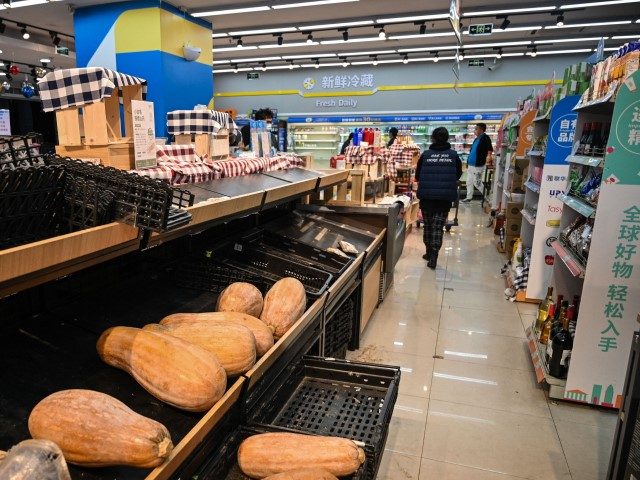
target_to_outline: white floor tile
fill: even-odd
[[[444,462],[427,459],[422,459],[420,470],[419,480],[512,480],[518,480],[523,478],[485,470]]]
[[[588,405],[584,405],[560,401],[552,400],[549,403],[552,416],[556,421],[572,422],[594,426],[606,430],[614,431],[618,417],[618,411],[593,407]]]
[[[399,395],[396,402],[389,429],[389,432],[385,448],[393,452],[413,456],[419,457],[422,452],[423,443],[429,400],[425,398],[416,397],[405,395]]]
[[[400,454],[392,451],[386,450],[383,455],[376,480],[418,480],[421,460],[419,456],[412,456]]]
[[[525,338],[522,323],[517,313],[506,313],[502,312],[498,313],[490,310],[447,306],[443,306],[440,321],[440,328],[458,330],[469,332],[501,335],[521,338]]]
[[[614,434],[614,430],[600,428],[595,426],[556,420],[555,423],[572,476],[575,480],[603,480],[606,476]]]

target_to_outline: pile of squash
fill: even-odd
[[[284,278],[273,285],[264,298],[256,287],[247,283],[232,283],[219,296],[215,313],[180,313],[167,316],[158,323],[138,328],[120,326],[107,329],[97,341],[97,353],[105,363],[127,372],[148,392],[156,398],[179,409],[195,412],[208,411],[225,394],[228,378],[245,374],[303,314],[306,307],[306,294],[303,284],[294,278]],[[32,411],[27,422],[32,438],[53,442],[59,447],[67,462],[88,467],[123,465],[145,468],[158,467],[170,456],[173,446],[168,430],[162,424],[138,414],[116,399],[100,392],[76,389],[57,392],[40,401]]]

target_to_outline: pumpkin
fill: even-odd
[[[256,357],[262,357],[274,344],[273,331],[272,327],[267,326],[264,322],[257,318],[247,314],[232,312],[210,312],[208,313],[178,313],[167,316],[159,322],[163,325],[170,325],[182,323],[213,322],[217,322],[222,324],[231,323],[242,325],[250,329],[255,338],[256,350]]]
[[[274,338],[279,339],[297,322],[304,312],[306,308],[306,293],[303,284],[297,279],[291,277],[287,277],[280,280],[274,284],[265,296],[263,310],[260,317],[262,321],[274,328]]]
[[[261,292],[254,285],[243,282],[237,282],[231,284],[222,291],[219,296],[216,307],[217,311],[244,313],[255,317],[259,317],[263,308],[263,298]]]
[[[163,463],[174,448],[168,431],[162,424],[138,414],[116,399],[106,394],[90,390],[72,389],[57,392],[40,401],[33,409],[28,420],[29,430],[33,438],[50,440],[58,445],[69,463],[90,467],[121,465],[145,468],[155,467]]]
[[[5,455],[0,456],[0,479],[15,480],[71,480],[67,465],[62,452],[56,444],[47,440],[37,440],[32,439],[23,441],[11,448],[9,452],[1,452]]]
[[[105,363],[128,372],[142,387],[155,397],[180,409],[191,411],[204,411],[210,409],[224,394],[226,387],[226,373],[214,355],[201,347],[170,335],[129,327],[113,327],[102,334],[97,343],[97,349],[101,358]]]
[[[335,476],[323,469],[310,468],[308,469],[302,469],[289,471],[267,477],[263,480],[339,480]]]
[[[229,377],[234,377],[246,372],[255,364],[256,358],[255,338],[251,331],[245,326],[231,323],[227,324],[212,322],[196,322],[188,323],[182,323],[165,325],[155,324],[145,325],[144,330],[167,334],[199,346],[211,353],[216,357]]]
[[[306,435],[300,434],[275,432],[255,435],[246,439],[241,443],[238,453],[238,464],[243,473],[253,478],[262,478],[298,469],[311,468],[317,468],[325,470],[333,475],[338,477],[350,475],[356,472],[365,459],[364,451],[351,440],[343,438]]]

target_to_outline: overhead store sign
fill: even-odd
[[[491,35],[492,33],[493,24],[477,24],[469,26],[469,35],[474,36],[482,36]]]
[[[497,113],[470,113],[468,114],[417,115],[405,116],[328,116],[288,117],[288,123],[351,123],[374,122],[386,123],[421,122],[434,122],[463,121],[500,120],[503,114]]]
[[[305,90],[313,90],[317,85],[322,89],[334,90],[337,89],[343,90],[349,88],[374,88],[374,75],[370,73],[363,73],[365,74],[342,75],[323,75],[318,82],[314,77],[308,77],[303,80],[303,86]]]
[[[248,80],[259,79],[260,77],[259,73],[255,72],[251,72],[247,73],[247,78]]]

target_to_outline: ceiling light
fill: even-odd
[[[58,0],[18,0],[10,2],[10,8],[26,7],[31,6],[40,5],[48,3],[52,1],[60,1]],[[8,7],[0,6],[0,11]]]
[[[373,51],[368,51],[352,52],[348,52],[349,57],[350,56],[360,56],[377,55],[381,55],[397,53],[396,50],[377,50]]]
[[[239,70],[237,65],[234,65],[233,69],[234,73],[238,73]]]
[[[565,24],[561,26],[555,25],[543,27],[546,29],[572,28],[579,28],[597,26],[620,25],[629,24],[633,23],[631,20],[626,20],[624,21],[619,21],[597,22],[590,23],[572,24],[568,24],[570,25]]]
[[[243,42],[241,38],[238,38],[237,43],[237,48],[242,48],[243,46]]]
[[[342,33],[342,37],[344,42],[348,41],[349,37],[348,31],[346,28]]]
[[[253,12],[270,10],[270,6],[257,6],[253,7],[248,7],[238,8],[223,10],[210,11],[198,12],[191,13],[191,16],[196,17],[219,16],[232,14]]]
[[[51,62],[51,59],[49,58],[41,58],[40,61],[40,63],[45,64],[47,64]]]
[[[408,55],[404,55],[403,60],[402,59],[403,64],[407,64],[409,60]]]
[[[6,76],[7,75],[6,72],[0,72],[0,76]]]
[[[234,31],[228,32],[229,35],[234,36],[257,35],[264,34],[277,33],[281,34],[287,32],[292,32],[297,31],[297,27],[278,27],[280,28],[256,29],[252,30]]]
[[[500,59],[501,58],[502,58],[503,53],[502,48],[500,48],[497,53],[496,58]]]
[[[213,52],[220,53],[218,52],[236,51],[240,51],[253,50],[258,48],[257,46],[249,45],[251,46],[247,46],[225,47],[217,47],[213,48]]]
[[[500,29],[504,30],[509,26],[511,22],[508,18],[508,16],[505,16],[505,17],[501,24]]]
[[[212,38],[223,38],[228,36],[228,34],[226,33],[214,33],[213,35],[212,33]]]
[[[581,37],[579,38],[572,38],[541,40],[537,40],[533,42],[536,44],[551,44],[558,43],[577,42],[598,41],[602,38],[607,39],[610,37]]]
[[[377,56],[374,56],[372,64],[375,66],[379,65],[378,64],[378,60]]]
[[[607,47],[609,48],[604,48],[603,51],[618,51],[620,47]]]
[[[282,35],[278,35],[277,39],[277,43],[279,46],[283,45],[284,41],[284,39]]]
[[[293,59],[315,58],[313,59],[321,58],[334,57],[337,55],[334,53],[318,53],[314,54],[310,54],[292,55],[285,55],[281,57],[286,60]]]
[[[27,30],[26,26],[22,25],[22,27],[20,31],[21,34],[23,39],[28,40],[30,37],[30,35],[28,31]],[[19,26],[21,26],[20,24]]]
[[[640,0],[608,0],[606,1],[601,1],[581,3],[570,4],[560,5],[562,9],[587,8],[592,7],[612,5],[618,5],[634,3],[640,3]]]
[[[288,65],[282,65],[268,66],[267,65],[266,70],[280,70],[287,69],[292,70],[300,67],[299,65],[295,65],[292,63]]]
[[[324,40],[320,42],[323,45],[337,44],[350,43],[373,42],[371,41],[381,41],[379,37],[375,36],[377,37],[369,37],[353,38],[346,41],[342,40]]]
[[[401,59],[392,59],[388,60],[378,60],[376,63],[381,64],[402,63],[404,61]],[[375,65],[373,61],[358,61],[356,62],[351,62],[351,65]]]
[[[423,22],[420,24],[419,33],[420,35],[424,35],[426,33],[427,27],[425,22]]]
[[[536,57],[538,52],[537,51],[537,47],[534,47],[531,52],[530,55],[532,57]]]
[[[320,64],[319,62],[317,63],[305,64],[301,64],[300,67],[305,68],[311,68],[330,67],[335,67],[343,65],[340,63],[328,63]]]
[[[290,62],[289,67],[290,70],[293,70],[294,69],[294,65],[293,62]]]
[[[404,23],[425,20],[434,20],[449,19],[449,13],[443,13],[441,14],[435,14],[414,16],[398,17],[385,18],[377,19],[376,22],[385,24],[392,23]]]
[[[556,21],[557,19],[556,26],[563,26],[564,24],[564,16],[565,15],[562,14],[558,15]]]
[[[439,60],[439,54],[440,53],[436,52],[433,59],[434,63],[437,63]]]
[[[424,52],[442,50],[455,50],[460,47],[457,45],[452,45],[448,46],[425,47],[410,48],[402,49],[397,50],[399,53],[420,52]]]
[[[230,60],[231,62],[236,63],[244,63],[257,62],[274,61],[281,60],[282,58],[278,56],[273,56],[271,57],[262,57],[240,58],[234,58]]]
[[[526,54],[522,52],[517,52],[515,53],[502,53],[502,56],[505,57],[512,57],[523,56]]]
[[[319,30],[337,28],[343,27],[360,26],[372,25],[374,23],[373,20],[367,20],[361,21],[348,22],[325,24],[307,25],[299,27],[300,30]]]
[[[214,60],[212,63],[213,65],[226,64],[230,63],[230,60]]]
[[[472,44],[465,44],[465,48],[488,48],[497,47],[516,46],[520,46],[529,45],[533,42],[528,40],[526,41],[500,42],[496,43]]]
[[[318,42],[314,41],[310,43],[307,40],[302,42],[289,42],[286,44],[282,45],[272,44],[268,44],[260,45],[257,47],[261,49],[284,48],[301,47],[305,47],[309,45],[318,45]]]
[[[616,40],[621,39],[636,39],[640,38],[640,34],[635,34],[637,35],[626,35],[614,36],[610,38]]]
[[[307,36],[307,38],[306,43],[309,44],[313,43],[313,37],[312,33],[309,33]]]
[[[404,39],[421,38],[444,37],[453,36],[456,34],[453,32],[435,32],[437,33],[421,34],[417,34],[395,35],[391,35],[387,38],[396,40],[397,39]]]
[[[320,65],[319,59],[318,61],[317,59],[314,65],[315,68],[318,69]]]
[[[531,26],[513,27],[505,28],[507,29],[497,28],[492,30],[492,33],[504,33],[520,31],[532,31],[539,30],[543,28],[540,24],[535,26]],[[468,31],[465,31],[464,34],[468,34]]]
[[[381,28],[380,28],[378,36],[381,39],[386,39],[386,32],[384,26]]]
[[[544,7],[518,8],[513,9],[493,10],[484,11],[468,12],[464,12],[462,16],[465,17],[478,17],[500,15],[505,15],[517,13],[525,13],[547,11],[555,10],[557,8],[554,6],[548,6]]]
[[[461,49],[458,55],[458,60],[460,61],[464,60],[465,56],[464,55],[464,51],[462,50]]]
[[[344,68],[348,67],[349,64],[347,60],[345,58],[342,63],[342,65]]]
[[[281,9],[301,7],[315,6],[331,4],[343,3],[347,3],[359,1],[360,0],[316,0],[314,1],[304,2],[300,2],[285,4],[274,5],[271,7],[275,10]]]
[[[548,51],[544,51],[536,52],[540,55],[564,54],[577,53],[583,53],[592,52],[592,49],[573,49],[571,50],[564,50]]]

